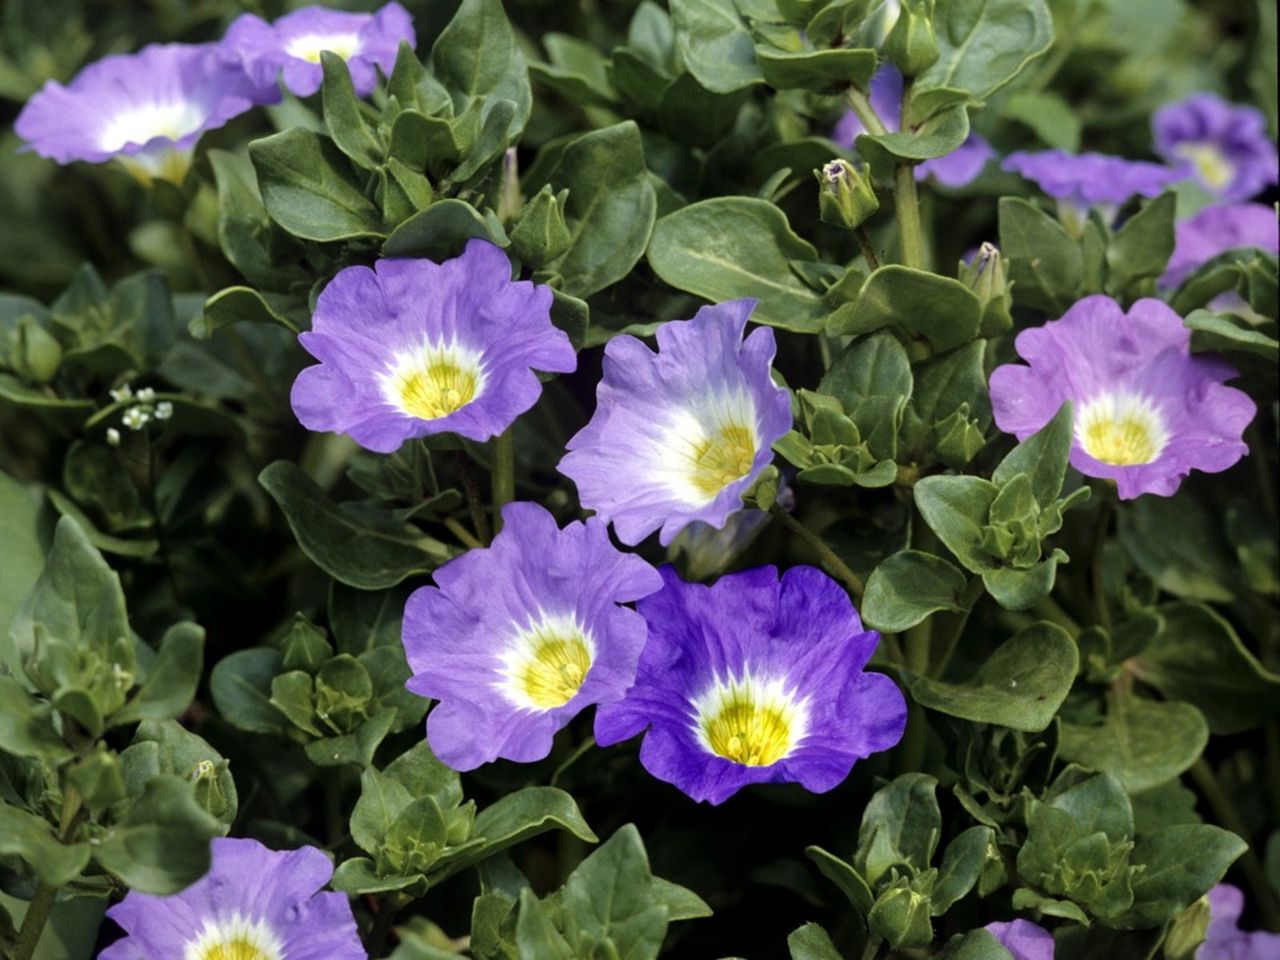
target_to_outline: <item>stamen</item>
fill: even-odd
[[[741,679],[718,683],[694,703],[697,712],[696,733],[706,750],[727,760],[748,766],[769,766],[785,758],[804,736],[806,713],[804,705],[796,703],[780,681],[764,682],[747,676]]]

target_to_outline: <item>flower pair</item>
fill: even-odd
[[[86,67],[66,86],[50,80],[26,105],[15,123],[16,132],[39,154],[63,164],[78,160],[99,163],[117,159],[144,183],[156,177],[180,182],[188,170],[198,138],[257,105],[279,101],[278,76],[289,90],[300,96],[313,95],[321,86],[320,52],[329,50],[346,60],[357,94],[367,96],[377,83],[377,70],[391,71],[401,41],[414,42],[412,18],[394,1],[373,14],[350,14],[308,6],[269,24],[248,13],[234,21],[221,43],[151,45],[135,54],[109,56]]]

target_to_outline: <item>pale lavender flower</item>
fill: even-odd
[[[1006,922],[995,922],[987,924],[984,928],[1010,953],[1014,960],[1054,960],[1055,944],[1052,936],[1048,931],[1036,924],[1021,918]]]
[[[1212,206],[1175,225],[1176,246],[1160,282],[1161,288],[1170,289],[1177,287],[1201,266],[1228,250],[1252,247],[1274,254],[1280,253],[1280,226],[1275,209],[1263,204],[1249,203]]]
[[[1119,157],[1097,153],[1074,154],[1057,149],[1039,152],[1015,152],[1004,159],[1001,169],[1016,173],[1033,182],[1046,194],[1073,208],[1080,215],[1093,205],[1111,210],[1134,196],[1154,197],[1182,177],[1179,171],[1159,164],[1127,160]]]
[[[1169,162],[1178,166],[1188,175],[1194,176],[1208,191],[1227,201],[1247,201],[1278,181],[1277,151],[1267,132],[1265,117],[1254,107],[1230,103],[1214,94],[1197,93],[1181,101],[1164,106],[1152,116],[1152,130],[1157,152]]]
[[[1263,931],[1250,932],[1239,929],[1239,920],[1244,904],[1244,895],[1240,889],[1230,884],[1219,884],[1209,891],[1210,919],[1204,943],[1199,947],[1195,955],[1196,960],[1276,960],[1280,955],[1280,934]]]

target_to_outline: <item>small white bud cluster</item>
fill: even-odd
[[[168,401],[156,402],[156,394],[154,389],[150,387],[141,388],[135,393],[127,382],[121,388],[109,390],[110,395],[115,402],[137,401],[122,414],[122,424],[134,431],[141,431],[150,421],[165,421],[172,417],[174,410],[172,402]],[[112,446],[117,446],[120,441],[120,432],[113,428],[107,430],[107,443]]]

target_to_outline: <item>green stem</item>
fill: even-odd
[[[376,916],[370,935],[369,952],[371,956],[381,956],[395,917],[401,909],[412,900],[409,896],[400,892],[393,892],[387,899],[379,901],[380,909]]]
[[[58,888],[41,882],[29,904],[15,942],[9,955],[10,960],[29,960],[34,954],[54,904]],[[78,792],[68,783],[64,789],[58,837],[64,844],[71,839],[80,823],[84,812]]]
[[[883,944],[883,938],[869,933],[862,952],[862,960],[873,960],[878,955]]]
[[[1054,623],[1064,628],[1073,638],[1077,638],[1081,631],[1079,624],[1069,615],[1050,597],[1046,598],[1036,603],[1031,609],[1036,616]]]
[[[869,270],[873,272],[879,269],[880,263],[868,236],[862,227],[857,227],[854,232]]]
[[[463,526],[463,524],[455,518],[451,517],[447,517],[444,521],[446,528],[465,546],[472,549],[482,548],[484,545]]]
[[[930,667],[929,675],[936,678],[941,678],[953,656],[972,610],[984,591],[984,583],[979,576],[971,576],[960,596],[959,603],[962,609],[954,615],[954,622],[936,659]]]
[[[487,545],[491,539],[489,524],[482,506],[476,481],[465,453],[459,452],[457,460],[460,479],[477,536],[481,543]]]
[[[776,502],[770,509],[770,514],[784,524],[789,531],[804,541],[819,557],[830,572],[843,581],[849,591],[856,599],[860,599],[863,593],[864,587],[860,577],[845,564],[818,535],[802,524]]]
[[[900,244],[901,261],[905,266],[917,269],[925,269],[923,237],[913,164],[905,162],[898,164],[895,173],[895,204]]]
[[[1240,865],[1252,890],[1257,905],[1267,927],[1274,931],[1280,931],[1280,900],[1271,888],[1262,864],[1255,851],[1250,833],[1232,798],[1222,786],[1207,761],[1201,756],[1192,767],[1190,771],[1200,791],[1209,803],[1221,825],[1241,837],[1248,846],[1240,860]]]
[[[847,102],[866,130],[871,134],[877,136],[883,135],[888,132],[871,105],[868,95],[855,87],[851,87],[847,92],[846,97]]]
[[[501,508],[515,498],[514,447],[512,428],[508,429],[494,439],[492,450],[492,494],[495,530],[500,531],[502,527]]]

